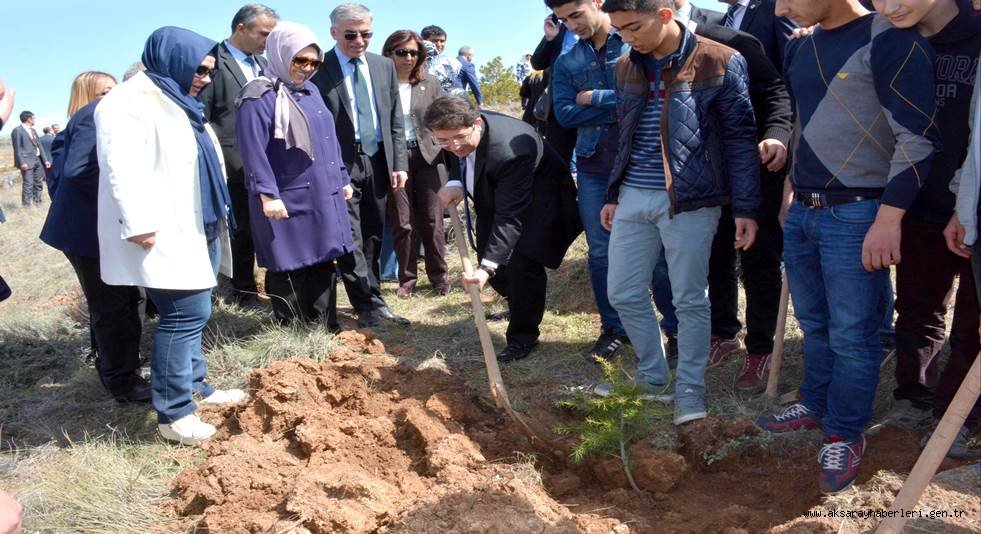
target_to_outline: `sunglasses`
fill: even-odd
[[[323,62],[316,59],[305,58],[301,57],[297,57],[292,60],[293,65],[300,68],[304,68],[319,69]]]
[[[210,68],[201,64],[194,72],[195,76],[202,77],[202,78],[207,76],[214,77],[215,73],[217,72],[217,68]]]
[[[349,41],[353,41],[360,35],[363,40],[367,40],[373,37],[373,31],[363,31],[359,32],[355,31],[346,31],[344,34],[344,38]]]
[[[396,56],[403,57],[407,57],[415,58],[419,56],[420,52],[417,50],[411,50],[400,48],[396,48],[393,52]]]

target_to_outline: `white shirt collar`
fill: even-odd
[[[677,15],[686,19],[691,19],[692,4],[688,1],[681,9],[677,10]]]
[[[336,45],[333,49],[339,61],[342,66],[350,65],[350,62],[353,58],[347,55],[339,49]],[[366,64],[365,56],[360,56],[362,63]]]

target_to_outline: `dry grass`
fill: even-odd
[[[0,201],[10,222],[0,227],[0,271],[14,288],[15,296],[0,306],[0,428],[7,452],[0,455],[0,486],[11,487],[25,506],[27,532],[149,532],[157,526],[174,531],[178,526],[159,504],[167,499],[169,479],[183,466],[195,460],[188,452],[162,445],[155,436],[155,417],[148,406],[119,406],[106,397],[90,364],[85,361],[89,338],[84,318],[71,296],[77,283],[65,258],[36,239],[44,218],[43,210],[19,208],[19,190],[0,187]],[[562,389],[600,380],[599,368],[583,359],[599,330],[586,271],[584,242],[579,239],[562,268],[550,274],[548,305],[542,328],[542,345],[531,358],[504,367],[503,372],[517,410]],[[432,293],[427,282],[421,279],[418,296],[410,300],[397,300],[394,285],[384,286],[391,308],[413,320],[411,328],[383,327],[376,333],[396,358],[411,367],[442,367],[467,378],[479,390],[487,391],[487,380],[470,310],[459,287],[460,258],[452,251],[448,256],[457,289],[444,297]],[[279,326],[266,315],[220,304],[216,309],[205,340],[211,382],[224,387],[246,385],[249,370],[292,355],[324,359],[338,344],[321,328]],[[735,361],[708,374],[708,405],[711,412],[729,417],[754,415],[764,408],[762,400],[735,394],[732,385],[740,364]],[[791,387],[801,380],[800,333],[790,320],[783,383]],[[506,323],[490,323],[496,346],[502,348]],[[353,317],[341,291],[342,325],[353,327]],[[883,384],[877,406],[880,412],[889,406],[890,384]],[[144,355],[149,355],[151,322],[145,326]],[[674,434],[668,429],[660,441],[669,447]],[[504,309],[499,301],[488,306],[490,312]],[[522,476],[533,477],[531,466]],[[633,355],[627,350],[628,367]]]

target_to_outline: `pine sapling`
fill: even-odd
[[[637,383],[627,372],[620,361],[614,363],[601,358],[596,358],[601,365],[604,378],[611,386],[609,396],[601,397],[580,392],[571,398],[556,402],[561,407],[571,409],[584,414],[584,420],[561,425],[555,429],[561,435],[578,434],[579,441],[571,455],[574,463],[581,463],[587,456],[594,455],[616,458],[620,460],[627,479],[633,489],[640,495],[644,495],[634,480],[630,466],[629,451],[633,444],[650,434],[657,418],[667,413],[660,413],[653,400],[644,400],[645,388]]]

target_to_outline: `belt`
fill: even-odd
[[[827,208],[839,205],[871,200],[877,200],[879,197],[837,195],[831,196],[825,194],[813,193],[794,193],[794,199],[809,208]]]
[[[411,149],[420,147],[419,146],[419,144],[417,140],[407,140],[406,142],[407,148]]]
[[[357,154],[365,154],[363,150],[363,146],[361,142],[357,140],[354,144],[354,148]],[[378,144],[377,142],[378,150],[379,152],[383,150],[383,143],[379,142]]]

